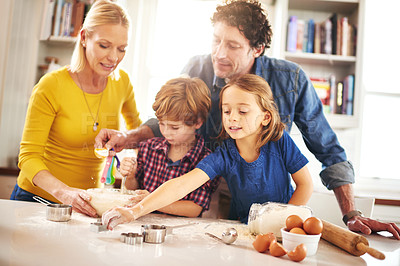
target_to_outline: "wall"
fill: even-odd
[[[35,82],[35,77],[37,65],[38,44],[38,40],[41,18],[42,8],[42,0],[9,0],[5,6],[0,10],[0,17],[5,23],[1,27],[1,62],[0,75],[1,79],[0,86],[0,91],[2,95],[0,105],[1,110],[0,123],[0,152],[0,166],[5,167],[15,167],[18,153],[19,145],[20,140],[25,118],[26,109],[30,93]]]

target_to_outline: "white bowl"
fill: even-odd
[[[295,247],[303,243],[306,246],[307,250],[307,256],[311,256],[317,253],[318,245],[321,235],[322,234],[314,235],[305,235],[293,233],[291,233],[285,230],[285,228],[281,228],[282,239],[283,247],[289,251],[293,250]]]
[[[309,207],[305,206],[299,206],[295,205],[272,202],[268,202],[263,204],[256,203],[252,204],[249,212],[248,225],[251,234],[266,234],[270,232],[274,233],[274,234],[278,240],[281,240],[281,233],[280,229],[285,226],[287,217],[291,215],[296,215],[300,217],[303,221],[312,216],[312,211]]]
[[[136,195],[136,192],[132,190],[125,191],[125,194],[121,194],[119,189],[101,188],[97,188],[93,189],[87,189],[87,192],[91,197],[90,203],[100,217],[105,211],[111,208],[117,206],[125,206],[131,204],[130,198]]]

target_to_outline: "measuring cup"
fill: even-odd
[[[141,225],[141,231],[143,235],[144,241],[144,242],[149,243],[156,243],[154,244],[162,243],[166,240],[165,239],[166,234],[171,234],[173,229],[192,225],[199,223],[187,223],[189,224],[185,224],[176,226],[155,225],[148,224],[146,225]]]
[[[33,199],[44,205],[46,205],[46,216],[47,220],[58,222],[65,222],[70,220],[71,218],[72,210],[72,206],[67,204],[59,204],[51,203],[48,201],[38,196],[33,196]]]

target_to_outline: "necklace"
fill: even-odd
[[[93,131],[96,132],[99,124],[98,119],[99,111],[103,95],[104,89],[101,93],[101,95],[97,111],[96,118],[94,116],[91,110],[83,89],[83,87],[78,74],[77,72],[77,76],[79,84],[81,89],[87,106],[91,116],[94,122],[93,127]]]

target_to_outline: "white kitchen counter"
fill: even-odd
[[[38,203],[23,202],[6,200],[0,200],[0,265],[96,265],[192,265],[311,265],[400,265],[400,242],[390,237],[384,237],[376,235],[367,236],[371,247],[378,249],[386,255],[386,259],[382,261],[373,258],[367,254],[360,257],[355,257],[323,240],[320,241],[319,247],[316,255],[307,258],[300,263],[292,262],[287,256],[276,258],[270,255],[256,252],[252,246],[253,237],[247,233],[246,225],[224,220],[195,219],[152,214],[143,217],[132,223],[118,226],[114,231],[110,231],[97,233],[90,230],[90,224],[97,220],[74,212],[69,222],[53,222],[46,220],[46,207]],[[190,222],[199,222],[197,224],[181,228],[174,229],[172,234],[167,236],[165,242],[160,244],[154,244],[144,243],[140,245],[130,245],[120,242],[120,233],[125,232],[139,232],[142,224],[176,225],[185,224]],[[234,226],[239,232],[239,237],[233,245],[225,245],[203,234],[208,232],[220,235],[223,229]]]

